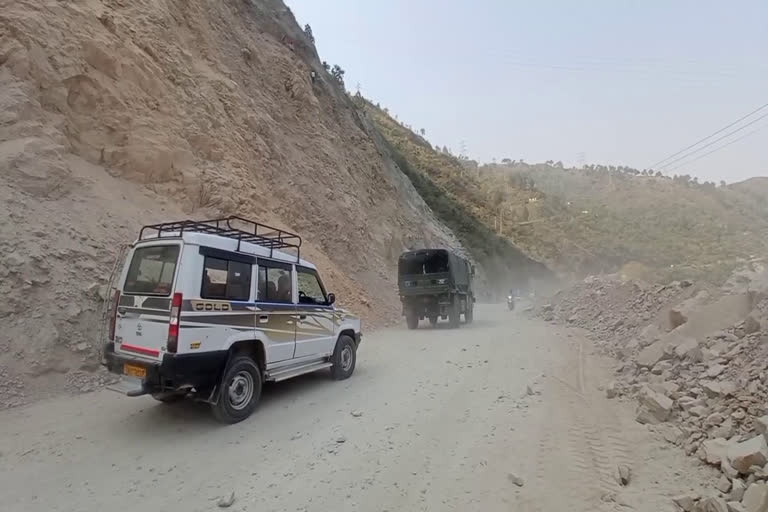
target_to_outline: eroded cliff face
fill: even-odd
[[[48,393],[89,389],[98,378],[99,324],[107,280],[120,245],[131,242],[142,224],[190,217],[201,218],[234,213],[299,232],[305,240],[302,256],[315,262],[341,303],[360,314],[367,325],[382,325],[400,317],[395,274],[396,257],[407,247],[444,246],[458,248],[458,241],[436,219],[409,182],[377,144],[366,119],[357,112],[343,91],[322,68],[315,50],[282,2],[230,0],[41,0],[0,0],[0,292],[5,299],[0,304],[0,406],[18,404]]]

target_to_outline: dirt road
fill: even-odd
[[[268,511],[546,511],[609,510],[672,511],[670,496],[692,489],[700,490],[710,475],[677,450],[654,439],[648,430],[633,421],[631,405],[606,400],[597,387],[609,381],[610,371],[578,334],[490,306],[482,306],[473,325],[456,330],[422,328],[415,332],[397,328],[365,336],[354,377],[338,383],[321,373],[266,387],[261,407],[251,419],[232,427],[215,424],[202,404],[163,405],[148,398],[131,399],[106,391],[41,403],[0,413],[0,494],[4,511],[132,511],[139,510],[219,511],[218,499],[236,494],[229,510]],[[612,476],[618,463],[632,467],[632,483],[621,488]]]

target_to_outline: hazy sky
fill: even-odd
[[[424,128],[431,143],[448,146],[458,153],[464,141],[468,156],[484,161],[506,157],[530,161],[561,160],[567,164],[587,162],[648,167],[768,102],[768,0],[732,1],[605,0],[601,1],[421,0],[286,0],[300,22],[311,24],[321,58],[346,69],[347,89],[354,90],[358,82],[365,96],[386,106],[414,129]],[[768,175],[768,116],[731,137],[759,131],[690,165],[667,172],[696,175],[703,179],[735,181],[753,175]],[[712,150],[732,139],[726,139],[701,152]],[[768,113],[767,108],[747,121]]]

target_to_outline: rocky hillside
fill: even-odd
[[[83,390],[93,385],[91,373],[98,365],[98,326],[105,285],[120,245],[132,241],[142,223],[234,213],[282,226],[304,235],[306,257],[318,263],[331,289],[369,323],[385,323],[400,317],[394,277],[396,258],[405,247],[436,246],[461,247],[448,229],[439,221],[379,144],[367,120],[360,116],[340,86],[325,72],[314,47],[281,1],[132,0],[0,0],[0,292],[6,298],[0,306],[0,408],[61,390]]]

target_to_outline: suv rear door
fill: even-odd
[[[117,309],[115,328],[115,348],[116,352],[135,357],[152,360],[160,360],[168,338],[168,330],[172,297],[179,259],[182,247],[181,243],[165,243],[140,244],[131,251]]]
[[[258,290],[256,306],[255,323],[257,334],[264,341],[268,364],[293,359],[296,342],[296,308],[293,298],[292,281],[293,265],[264,259],[258,259]]]

